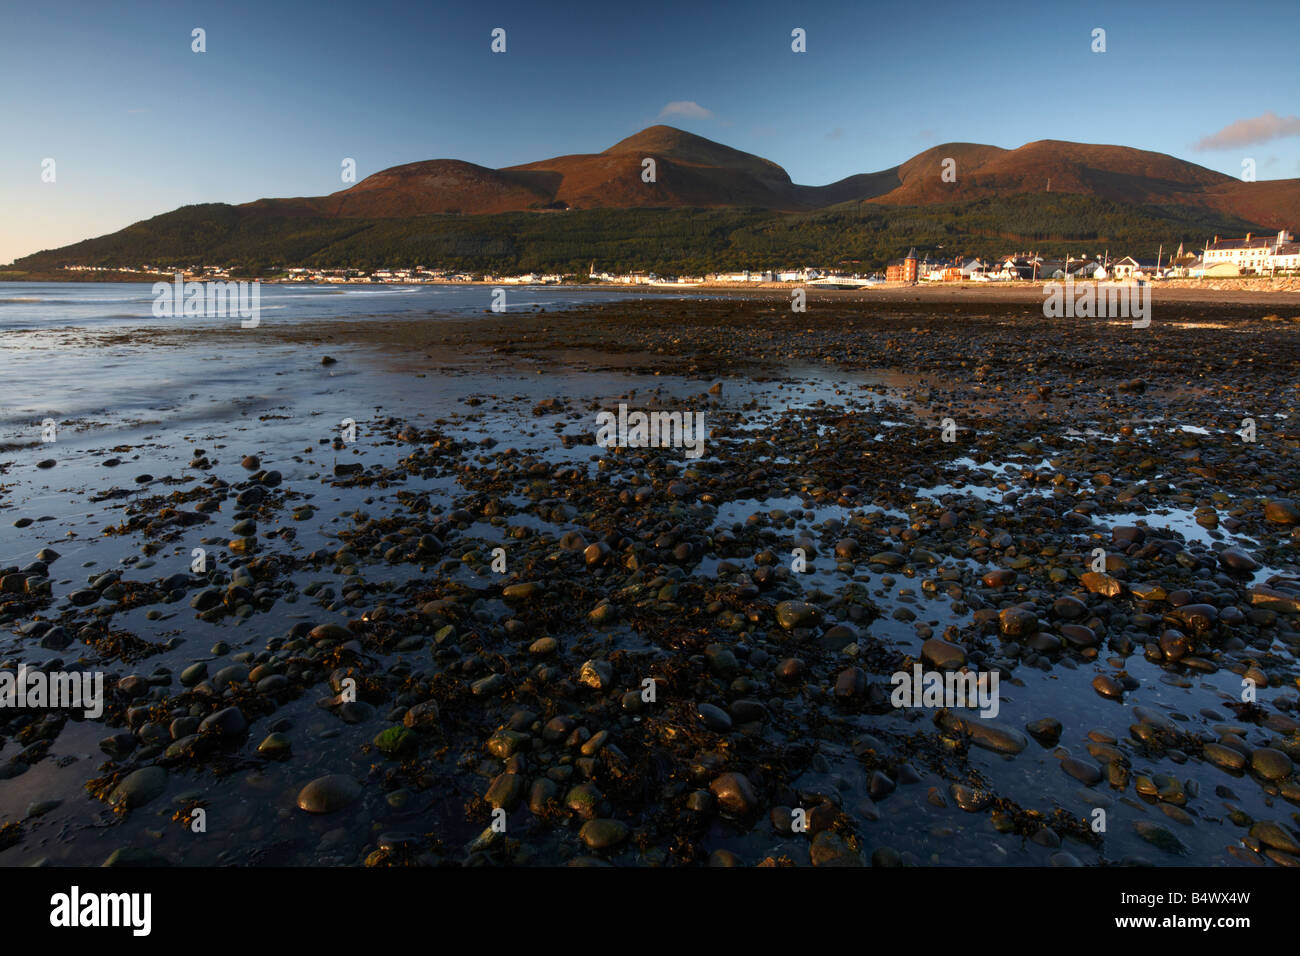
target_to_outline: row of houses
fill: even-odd
[[[69,264],[61,267],[64,271],[81,272],[119,273],[138,274],[146,276],[171,275],[181,272],[186,278],[205,279],[228,279],[231,275],[230,268],[223,266],[176,266],[172,265],[160,266],[145,264],[136,267],[124,266],[92,266]]]
[[[874,284],[874,278],[840,271],[804,267],[797,269],[767,270],[747,270],[725,273],[718,272],[697,276],[683,276],[661,275],[651,272],[634,272],[621,274],[592,271],[588,277],[590,281],[617,284],[685,286],[711,284],[799,283],[814,286],[858,286]]]
[[[288,281],[331,284],[364,283],[406,284],[433,281],[441,282],[458,281],[471,281],[474,277],[468,274],[439,269],[429,269],[423,266],[411,268],[381,269],[370,272],[360,269],[331,269],[296,267],[286,270]]]
[[[1226,275],[1259,274],[1300,270],[1300,245],[1288,231],[1282,230],[1274,236],[1258,236],[1248,233],[1244,239],[1222,239],[1216,235],[1213,243],[1207,245],[1201,258],[1200,266],[1204,275]]]
[[[1185,254],[1182,244],[1169,259],[1144,260],[1129,256],[1113,259],[1108,256],[1088,257],[1044,258],[1035,254],[1017,253],[986,261],[976,258],[934,259],[920,256],[914,247],[901,259],[892,260],[886,267],[886,280],[905,282],[934,281],[993,281],[1061,279],[1146,279],[1184,277],[1208,277],[1271,274],[1300,270],[1300,245],[1288,231],[1282,229],[1275,236],[1259,237],[1249,234],[1243,239],[1224,239],[1218,236],[1199,254]]]

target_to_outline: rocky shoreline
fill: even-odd
[[[31,790],[2,816],[0,862],[334,865],[1293,865],[1300,863],[1299,760],[1300,525],[1295,394],[1300,332],[1253,306],[1170,305],[1147,330],[1103,320],[1046,321],[1032,303],[870,303],[828,294],[794,316],[783,297],[601,304],[573,312],[432,321],[374,318],[259,330],[316,368],[382,363],[395,392],[428,375],[457,382],[463,394],[421,418],[378,408],[352,443],[301,406],[271,415],[297,421],[296,443],[244,428],[193,440],[174,430],[156,448],[118,444],[89,452],[105,477],[75,490],[122,558],[77,570],[54,535],[0,573],[4,669],[106,670],[109,695],[99,722],[56,711],[0,711],[0,787]],[[597,448],[595,416],[615,403],[703,411],[709,432],[702,459],[675,450]],[[999,675],[1000,714],[891,705],[889,678],[914,666]],[[37,448],[13,451],[3,469],[2,522],[31,536],[46,516],[22,489],[66,466]],[[207,330],[153,333],[161,349],[240,335]]]

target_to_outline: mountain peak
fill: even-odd
[[[645,128],[627,137],[605,150],[604,154],[610,154],[648,149],[674,148],[680,146],[689,146],[697,144],[715,146],[721,145],[706,138],[675,127],[663,124],[657,124]]]
[[[785,170],[777,164],[756,155],[739,150],[675,127],[660,124],[648,127],[622,140],[605,150],[601,155],[612,156],[631,153],[695,166],[711,166],[743,171],[770,185],[788,187],[791,181]]]

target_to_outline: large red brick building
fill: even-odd
[[[902,260],[895,260],[887,264],[886,275],[886,281],[900,281],[914,283],[918,280],[918,259],[914,246]]]

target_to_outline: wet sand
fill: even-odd
[[[345,865],[1098,865],[1295,865],[1299,581],[1295,403],[1300,331],[1252,304],[1210,305],[1157,296],[1151,328],[1098,320],[1044,320],[1040,298],[874,299],[875,292],[814,294],[808,314],[792,315],[783,295],[605,304],[571,312],[170,331],[130,339],[163,350],[213,349],[226,369],[283,348],[282,366],[234,417],[122,422],[6,454],[0,511],[6,534],[0,609],[5,663],[106,670],[110,701],[100,722],[51,713],[3,714],[0,862]],[[703,458],[676,449],[603,449],[594,444],[596,412],[617,406],[703,411],[709,428]],[[891,677],[918,664],[1000,677],[999,714],[892,704]],[[202,841],[190,828],[197,807],[208,817]],[[204,547],[211,564],[192,571],[193,548]],[[341,439],[343,418],[358,423],[356,442]]]

